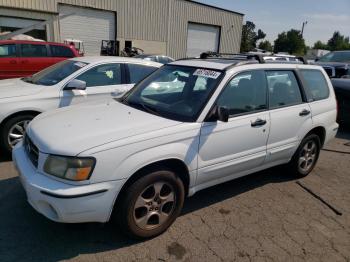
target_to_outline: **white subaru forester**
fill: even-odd
[[[13,160],[18,170],[30,204],[40,213],[54,221],[70,223],[89,222],[106,222],[113,218],[119,223],[121,229],[135,237],[146,238],[155,236],[166,230],[181,212],[185,197],[205,188],[277,165],[288,164],[288,171],[292,171],[298,176],[307,176],[316,164],[321,148],[335,136],[338,126],[336,122],[337,108],[334,92],[329,78],[321,67],[294,63],[265,63],[261,57],[232,56],[228,57],[212,57],[207,54],[200,58],[177,61],[162,67],[137,85],[121,99],[113,99],[103,104],[74,106],[41,114],[30,123],[25,140],[17,145],[13,152]]]

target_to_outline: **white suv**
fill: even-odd
[[[120,228],[133,236],[143,238],[155,236],[166,230],[181,212],[185,196],[190,196],[205,188],[277,165],[286,164],[298,176],[307,176],[315,166],[322,146],[335,136],[338,128],[336,121],[337,109],[335,95],[328,77],[322,67],[299,64],[264,63],[263,59],[250,59],[233,56],[229,59],[217,58],[206,58],[177,61],[159,69],[137,85],[121,99],[117,99],[101,104],[70,107],[41,114],[29,125],[25,141],[16,146],[13,152],[13,160],[18,170],[30,204],[39,212],[53,221],[72,223],[85,222],[107,222],[112,218],[119,222]],[[164,88],[157,88],[161,82]]]

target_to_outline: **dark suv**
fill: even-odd
[[[316,64],[317,64],[323,67],[331,79],[332,78],[350,78],[350,50],[348,51],[337,51],[331,52],[316,60]]]
[[[59,43],[35,41],[9,40],[0,41],[0,79],[15,78],[23,77],[32,75],[56,63],[69,58],[80,56],[77,50],[72,46]]]

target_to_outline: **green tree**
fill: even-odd
[[[318,41],[314,44],[313,49],[318,49],[327,50],[329,49],[328,45],[320,41]]]
[[[247,21],[245,25],[243,25],[242,30],[241,50],[241,52],[248,52],[255,48],[256,48],[256,44],[258,40],[263,39],[267,36],[266,35],[260,28],[256,33],[255,29],[256,27],[254,23],[250,21]]]
[[[344,35],[341,35],[339,31],[335,31],[331,39],[329,39],[328,44],[329,48],[331,51],[344,50],[350,49],[349,37],[345,37]]]
[[[282,52],[288,52],[289,54],[300,55],[304,55],[306,50],[305,40],[303,38],[300,31],[298,30],[292,29],[289,31],[280,33],[274,43],[274,51],[275,53]]]
[[[272,44],[267,40],[260,42],[258,46],[259,49],[262,49],[267,51],[272,52],[273,50]]]

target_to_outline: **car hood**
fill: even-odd
[[[350,64],[349,62],[315,62],[315,65],[323,66],[338,67],[343,67]]]
[[[60,155],[75,156],[82,152],[97,146],[143,134],[181,124],[182,123],[153,115],[133,108],[112,100],[107,102],[94,105],[81,105],[68,107],[41,114],[32,121],[28,129],[28,135],[41,152]]]
[[[41,91],[44,87],[44,86],[27,83],[23,81],[19,78],[15,79],[0,80],[0,99],[7,98],[25,96],[32,95],[37,93]]]

